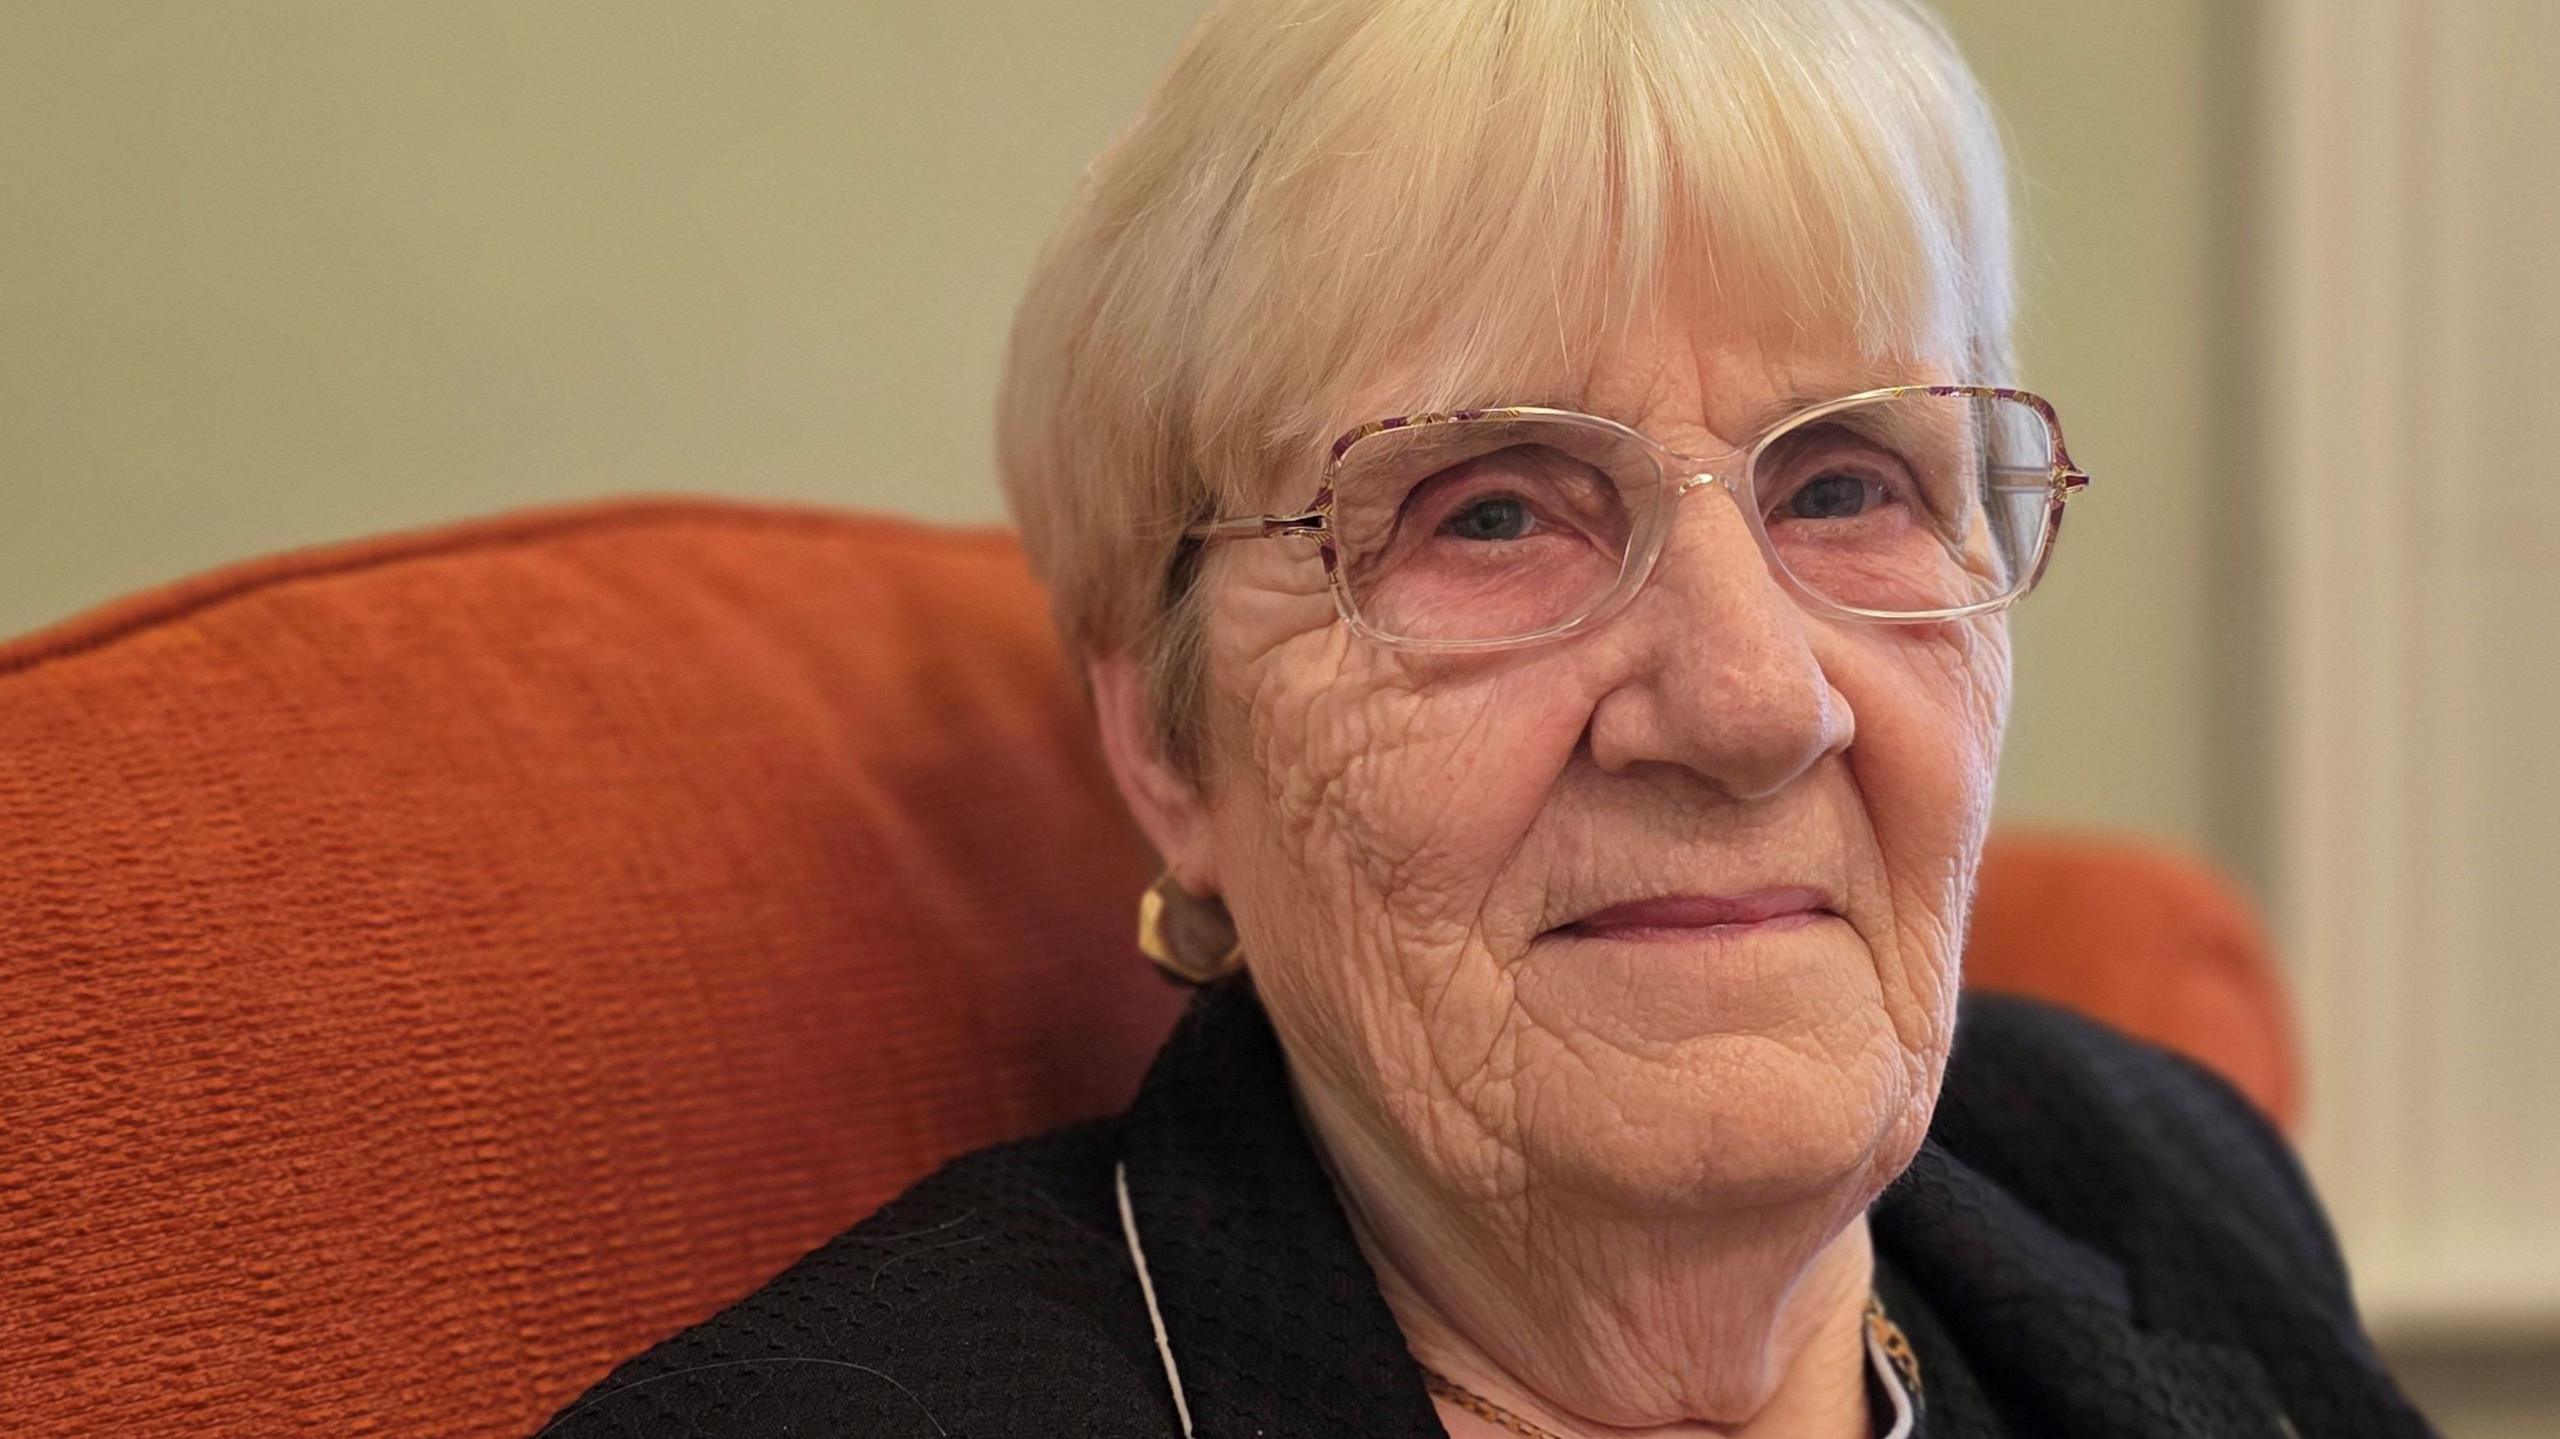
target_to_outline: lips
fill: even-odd
[[[1796,927],[1838,913],[1829,896],[1818,889],[1798,886],[1765,888],[1732,895],[1666,895],[1624,902],[1594,912],[1550,931],[1561,935],[1607,938],[1624,938]]]

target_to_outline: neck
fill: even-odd
[[[1863,1312],[1872,1283],[1873,1253],[1861,1194],[1670,1218],[1596,1212],[1523,1183],[1500,1201],[1454,1203],[1401,1165],[1357,1123],[1302,1088],[1308,1122],[1385,1298],[1418,1361],[1504,1409],[1563,1436],[1724,1436],[1728,1439],[1850,1439],[1867,1434]]]

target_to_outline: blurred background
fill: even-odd
[[[2560,438],[2547,388],[2560,373],[2560,97],[2529,65],[2560,48],[2560,7],[2481,0],[1947,0],[1941,6],[2005,116],[2018,169],[2028,381],[2060,403],[2076,455],[2095,475],[2045,587],[2018,615],[2020,689],[2002,793],[2004,819],[2138,830],[2206,854],[2252,889],[2278,927],[2307,1033],[2311,1122],[2305,1141],[2389,1360],[2455,1437],[2560,1433],[2560,1068],[2541,1032],[2560,1009],[2550,936],[2560,921],[2560,644],[2560,490],[2542,478]],[[988,422],[1003,333],[1034,253],[1082,167],[1133,113],[1200,0],[780,0],[734,5],[0,1],[0,635],[37,627],[136,588],[276,549],[578,496],[640,491],[789,497],[974,522],[1000,519]]]

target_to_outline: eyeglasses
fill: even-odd
[[[1840,620],[1885,624],[1927,623],[1986,613],[2009,605],[2034,587],[2050,557],[2066,501],[2090,481],[2069,459],[2052,405],[2027,391],[1988,386],[1933,385],[1874,389],[1805,407],[1723,457],[1681,456],[1625,425],[1591,415],[1539,407],[1481,409],[1384,419],[1352,430],[1334,442],[1316,494],[1301,513],[1220,518],[1185,531],[1200,542],[1287,536],[1316,542],[1339,613],[1356,634],[1388,648],[1439,651],[1506,649],[1553,640],[1596,626],[1630,601],[1652,573],[1680,497],[1716,485],[1732,496],[1775,577],[1808,611]]]

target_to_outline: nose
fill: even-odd
[[[1816,655],[1813,622],[1773,576],[1731,489],[1712,474],[1699,473],[1681,483],[1677,495],[1713,486],[1725,501],[1680,507],[1645,588],[1612,628],[1623,638],[1609,685],[1592,712],[1587,739],[1593,759],[1609,773],[1660,763],[1687,769],[1740,802],[1775,794],[1827,755],[1845,749],[1854,734],[1853,714]]]

